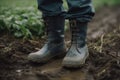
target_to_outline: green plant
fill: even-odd
[[[5,30],[9,31],[10,32],[16,36],[17,37],[32,38],[33,38],[33,34],[35,36],[39,36],[41,37],[43,33],[43,27],[44,29],[43,24],[41,18],[41,13],[33,7],[25,8],[24,9],[18,8],[13,9],[11,8],[2,7],[0,10],[1,10],[0,15],[0,31]]]

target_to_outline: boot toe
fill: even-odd
[[[28,60],[34,62],[41,62],[42,58],[41,56],[40,58],[40,55],[34,53],[30,53],[28,56]]]
[[[80,61],[81,60],[77,60],[69,58],[65,58],[63,61],[62,65],[64,66],[62,67],[72,67],[72,68],[76,67],[80,67],[85,63]]]

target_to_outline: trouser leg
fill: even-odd
[[[37,0],[38,2],[38,9],[42,12],[43,16],[43,17],[56,16],[63,16],[64,12],[64,10],[62,6],[63,1],[61,0]]]
[[[43,17],[54,16],[65,16],[67,20],[68,19],[75,19],[81,22],[89,22],[92,18],[93,17],[95,12],[94,9],[93,5],[92,4],[92,0],[66,0],[68,4],[69,8],[68,13],[67,11],[67,15],[63,8],[62,3],[63,5],[63,1],[61,0],[38,0],[38,9],[41,10],[42,14],[43,12]]]
[[[76,19],[77,21],[84,22],[89,22],[92,18],[93,17],[95,12],[94,9],[93,4],[92,6],[92,1],[90,0],[67,0],[67,1],[69,8],[69,9],[66,16],[67,19]]]

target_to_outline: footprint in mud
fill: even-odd
[[[54,69],[49,69],[43,70],[42,69],[41,74],[46,75],[50,77],[60,77],[60,76],[71,72],[63,68],[52,68]]]
[[[19,74],[19,78],[18,76],[17,80],[51,80],[45,75],[43,75],[38,72],[24,72],[23,74],[22,72],[20,76]]]
[[[81,69],[74,69],[60,68],[55,68],[53,69],[42,70],[41,73],[41,74],[46,76],[51,80],[94,80],[92,76],[89,74],[87,70]]]

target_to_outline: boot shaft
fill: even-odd
[[[86,22],[80,22],[76,20],[70,20],[70,24],[71,38],[71,42],[72,44],[76,44],[80,47],[81,47],[85,46],[86,42],[87,28],[88,23]]]
[[[44,18],[45,29],[46,31],[45,30],[47,37],[48,41],[51,42],[56,42],[57,40],[57,42],[61,41],[59,42],[64,41],[64,29],[65,21],[64,17],[60,17],[54,16],[56,17],[48,17]]]

